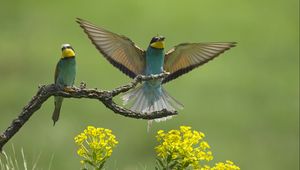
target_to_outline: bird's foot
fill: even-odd
[[[63,90],[66,92],[75,92],[75,90],[70,86],[66,86],[66,88],[65,86]]]
[[[82,81],[80,84],[80,89],[85,89],[86,87],[86,83]]]
[[[169,72],[168,72],[164,70],[163,69],[163,74],[169,75],[171,73]]]

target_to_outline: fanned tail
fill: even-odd
[[[170,111],[174,111],[177,109],[182,109],[183,105],[178,101],[169,95],[166,90],[164,90],[162,86],[159,86],[155,88],[149,88],[149,86],[145,86],[145,84],[143,84],[143,85],[137,88],[130,91],[124,95],[122,96],[123,104],[125,105],[129,103],[133,103],[130,109],[136,112],[139,112],[143,114],[148,114],[152,112],[159,111],[166,109]],[[159,122],[160,121],[164,121],[171,118],[173,116],[169,116],[167,117],[155,119],[155,121]]]

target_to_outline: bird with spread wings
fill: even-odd
[[[164,42],[165,38],[162,36],[156,36],[152,38],[147,50],[140,49],[133,41],[124,36],[116,34],[82,19],[77,19],[77,21],[92,42],[99,51],[110,63],[131,78],[135,78],[138,74],[148,75],[161,73],[164,71],[171,73],[166,78],[159,80],[152,80],[144,82],[141,86],[129,92],[122,97],[125,104],[132,102],[131,110],[139,112],[143,114],[148,114],[154,111],[158,111],[165,109],[173,111],[177,108],[182,108],[183,106],[177,100],[170,96],[161,85],[175,79],[204,64],[218,56],[222,53],[235,46],[236,42],[224,42],[202,43],[183,43],[176,46],[164,54]]]

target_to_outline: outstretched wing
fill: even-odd
[[[113,33],[102,28],[96,26],[92,24],[87,21],[78,18],[77,21],[84,30],[84,31],[92,42],[96,47],[104,56],[110,63],[119,69],[124,73],[133,79],[137,75],[143,73],[145,65],[145,56],[144,58],[145,53],[142,49],[135,45],[129,38]]]
[[[220,54],[229,49],[235,46],[236,42],[226,42],[222,43],[185,43],[177,45],[166,53],[164,63],[164,67],[165,71],[170,72],[170,75],[166,77],[163,81],[163,83],[165,83],[174,79],[184,74],[201,65],[202,65],[216,57]]]

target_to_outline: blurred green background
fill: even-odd
[[[0,0],[0,6],[0,108],[0,132],[4,131],[36,92],[39,84],[48,84],[53,82],[55,66],[61,55],[60,47],[62,43],[70,43],[77,52],[78,71],[76,85],[85,80],[89,88],[112,89],[131,80],[111,65],[99,54],[75,21],[76,16],[85,19],[114,32],[128,36],[142,48],[146,48],[152,36],[159,34],[165,36],[167,49],[182,42],[237,41],[238,45],[215,60],[167,84],[166,88],[170,94],[183,103],[185,107],[179,115],[166,122],[154,123],[150,132],[146,131],[147,121],[127,118],[113,113],[98,101],[82,99],[69,99],[64,101],[60,120],[54,128],[52,124],[53,99],[48,100],[32,117],[12,140],[3,148],[10,154],[12,143],[18,151],[23,148],[29,165],[41,155],[37,165],[38,169],[48,169],[52,155],[53,157],[51,169],[80,169],[80,164],[73,138],[88,125],[112,129],[120,142],[106,165],[107,169],[131,170],[154,169],[155,163],[155,134],[158,129],[175,129],[182,125],[188,125],[205,133],[214,155],[214,162],[232,160],[243,169],[259,169],[268,170],[283,169],[294,170],[299,169],[299,25],[299,0],[254,0],[250,1],[230,0],[221,1],[197,0],[176,1],[172,0],[157,0],[147,1],[143,0],[111,1],[98,0],[82,1],[48,1],[20,0],[10,1]]]

